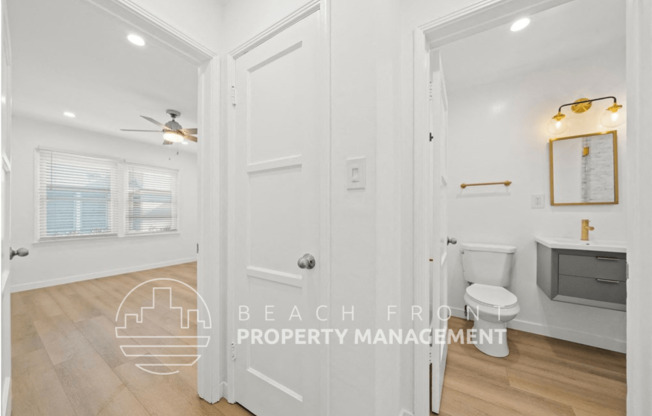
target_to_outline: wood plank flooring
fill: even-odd
[[[168,376],[150,375],[135,367],[133,360],[124,356],[114,335],[116,311],[125,294],[140,282],[159,277],[170,277],[196,287],[196,264],[180,265],[12,294],[13,415],[63,415],[67,416],[110,415],[187,415],[252,416],[246,409],[222,401],[213,406],[198,398],[196,391],[196,366],[184,368],[179,374]],[[625,355],[518,331],[509,330],[510,354],[505,360],[486,356],[472,345],[450,344],[440,416],[625,416],[626,383]],[[452,329],[470,328],[473,324],[454,317],[449,324]],[[196,303],[191,297],[185,297],[182,306],[189,307]],[[166,321],[162,318],[157,323],[166,328]]]
[[[626,412],[626,360],[623,354],[514,330],[508,330],[508,340],[511,354],[505,358],[495,358],[485,355],[472,345],[455,343],[449,346],[440,416],[624,416]],[[452,330],[472,328],[473,322],[453,317],[449,325]]]
[[[166,376],[148,374],[136,367],[132,359],[124,356],[115,337],[115,315],[122,299],[136,285],[149,279],[162,277],[175,278],[196,288],[196,263],[180,265],[12,294],[12,403],[14,416],[57,415],[67,416],[112,415],[126,416],[172,415],[252,416],[248,411],[237,405],[230,405],[224,401],[211,405],[197,397],[196,366],[183,368],[179,374]],[[196,301],[191,297],[179,298],[182,307],[195,307]],[[160,328],[166,328],[164,317],[159,317]],[[196,322],[191,322],[191,329],[196,328]]]

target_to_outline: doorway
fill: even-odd
[[[12,203],[20,207],[9,221],[14,227],[12,244],[29,246],[30,257],[13,259],[14,269],[4,287],[23,291],[188,262],[192,262],[192,278],[205,297],[214,296],[220,243],[211,237],[220,226],[216,197],[214,161],[220,157],[216,118],[209,115],[218,113],[218,65],[215,53],[146,15],[143,10],[116,3],[90,2],[86,4],[57,4],[51,15],[64,10],[71,12],[65,19],[72,23],[53,31],[52,38],[61,33],[68,39],[57,48],[59,56],[41,51],[40,61],[24,71],[30,49],[13,45],[13,62],[23,67],[19,79],[13,78],[12,86],[22,87],[15,94],[13,141],[27,137],[31,140],[52,139],[50,143],[29,143],[34,149],[11,149],[3,142],[8,168],[23,170],[25,178],[35,178],[12,195]],[[39,194],[34,187],[47,165],[36,163],[46,151],[52,160],[72,160],[71,155],[76,157],[74,166],[87,165],[92,158],[111,172],[107,187],[113,193],[105,208],[90,212],[91,206],[82,200],[74,201],[77,216],[65,224],[73,228],[54,227],[53,215],[40,217],[34,211],[47,209],[50,193]],[[17,22],[24,18],[33,23],[48,12],[44,4],[28,6],[23,2],[3,3],[3,11],[13,25],[12,42],[20,42],[29,24],[21,25]],[[221,396],[217,359],[201,361],[196,389],[206,401],[216,402]],[[163,144],[163,125],[175,120],[192,135],[200,136],[197,143]],[[36,84],[50,78],[34,75],[48,69],[59,74],[64,81],[54,82],[37,92],[25,88],[31,79]],[[67,264],[35,272],[29,266],[47,264],[46,258]],[[112,255],[100,246],[113,243],[130,254]],[[15,199],[31,197],[46,200],[44,209],[37,203],[26,205]],[[165,72],[179,68],[179,79],[165,82]],[[223,338],[216,335],[210,349],[221,351]],[[205,330],[206,335],[218,334],[221,327],[218,320],[214,328]],[[66,58],[78,67],[68,70],[60,67]],[[149,69],[142,59],[163,60]],[[57,245],[65,253],[80,252],[74,256],[56,255]],[[200,247],[210,251],[210,256],[196,255]],[[120,68],[100,74],[93,68]],[[121,132],[123,128],[158,132]],[[63,267],[85,266],[76,273]],[[5,43],[2,53],[9,54],[10,50]],[[98,45],[112,44],[103,51]],[[82,250],[96,251],[83,256]],[[8,211],[3,210],[3,219],[7,220]],[[3,352],[10,354],[9,342]],[[9,309],[9,302],[3,303],[3,309]],[[81,35],[74,30],[88,30]],[[83,235],[88,230],[96,235]],[[122,260],[134,260],[122,265]]]
[[[545,53],[547,63],[533,59],[528,63],[519,64],[504,57],[504,50],[518,50],[518,43],[527,41],[529,33],[536,39],[536,25],[548,18],[553,19],[558,32],[573,25],[562,24],[577,10],[589,10],[585,3],[575,1],[561,5],[543,4],[518,10],[485,11],[484,16],[471,14],[456,21],[460,26],[456,29],[433,26],[426,29],[425,57],[417,58],[417,77],[424,83],[430,81],[439,69],[437,65],[440,55],[445,69],[448,104],[447,163],[441,162],[442,167],[447,167],[447,217],[448,233],[443,226],[436,228],[434,241],[440,244],[455,237],[461,244],[449,246],[448,254],[427,253],[430,259],[448,262],[448,281],[433,279],[431,299],[437,299],[446,291],[452,316],[464,319],[464,283],[460,247],[464,243],[476,242],[514,245],[518,248],[511,289],[527,305],[541,305],[535,308],[522,309],[521,316],[510,323],[510,328],[618,352],[625,350],[625,314],[621,312],[588,309],[549,300],[536,286],[534,234],[548,232],[573,233],[579,226],[580,209],[565,211],[549,206],[549,179],[548,166],[546,122],[556,111],[555,98],[574,90],[565,81],[572,83],[574,88],[592,91],[599,96],[604,88],[613,91],[621,101],[626,97],[624,66],[624,10],[621,4],[617,10],[602,10],[602,17],[593,9],[591,16],[572,18],[576,25],[589,24],[605,25],[612,18],[612,29],[619,30],[617,36],[595,41],[593,45],[577,40],[583,47],[571,53],[569,42],[561,42],[561,46]],[[438,126],[431,122],[433,103],[441,95],[431,87],[417,97],[417,126],[429,125],[429,131],[419,130],[426,138],[431,131],[436,142]],[[626,203],[605,210],[588,208],[586,215],[601,219],[605,235],[611,226],[624,231]],[[573,64],[585,58],[591,67],[582,78],[547,84],[544,74],[576,74]],[[437,410],[437,374],[444,371],[446,361],[432,349],[432,409]],[[532,18],[532,26],[520,33],[510,31],[511,24],[524,15]],[[429,162],[424,160],[424,167],[417,165],[417,179],[423,184],[436,180],[428,176]],[[527,117],[528,111],[519,106],[526,102],[537,108],[523,131],[517,127],[522,117]],[[476,51],[463,50],[479,32],[485,45]],[[618,66],[599,66],[599,56],[613,56],[608,62],[618,62]],[[510,37],[499,41],[492,34],[501,29]],[[509,96],[510,85],[520,89],[522,97]],[[461,184],[488,183],[498,183],[484,187],[461,187]],[[512,229],[516,220],[522,236],[504,232]],[[538,85],[543,88],[537,92],[528,91],[528,85]],[[425,60],[429,68],[424,74],[418,70]],[[416,141],[417,152],[426,151],[425,145]],[[586,118],[575,122],[577,128],[585,127]],[[624,407],[624,392],[617,400],[619,406]],[[525,212],[529,219],[519,220],[520,216],[516,211]],[[626,236],[613,234],[612,239],[626,240]],[[423,212],[424,221],[433,221],[428,213]],[[588,315],[601,316],[600,324]],[[503,76],[509,79],[500,85],[499,79]],[[601,104],[592,116],[604,110]],[[591,82],[591,75],[603,82]],[[542,198],[545,207],[536,208]],[[494,20],[490,27],[482,22]],[[518,53],[527,55],[525,48]],[[421,113],[420,108],[432,109]],[[610,336],[619,333],[615,340]]]

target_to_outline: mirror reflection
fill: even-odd
[[[551,139],[549,143],[551,175],[551,205],[618,204],[617,151],[617,135],[616,130],[604,133],[596,133],[584,135]]]

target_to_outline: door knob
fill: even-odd
[[[307,253],[303,255],[303,256],[299,258],[297,263],[300,268],[303,269],[312,269],[316,266],[316,261],[313,255]]]
[[[24,248],[20,248],[16,250],[10,247],[9,258],[12,259],[16,256],[23,257],[27,256],[29,253],[28,249]]]
[[[456,245],[457,243],[457,239],[455,238],[448,237],[447,240],[447,245]]]

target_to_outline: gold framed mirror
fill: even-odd
[[[551,206],[574,205],[607,205],[618,204],[618,168],[617,135],[616,131],[605,132],[549,139],[550,187]]]

